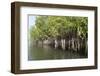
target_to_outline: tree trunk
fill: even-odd
[[[72,48],[74,51],[74,38],[72,38]]]
[[[61,39],[61,46],[64,51],[65,49],[65,39]]]
[[[71,46],[71,41],[69,39],[68,43],[68,47],[69,51],[71,48],[70,44]]]
[[[58,48],[58,42],[56,38],[54,41],[54,45],[55,49]]]
[[[77,46],[77,51],[79,51],[80,47],[80,41],[78,37]]]

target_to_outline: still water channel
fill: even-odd
[[[56,49],[52,47],[46,45],[42,46],[38,46],[30,45],[28,51],[28,60],[47,60],[60,59],[72,59],[83,58],[87,58],[87,56],[82,54],[83,53],[75,52],[77,51],[68,50]]]

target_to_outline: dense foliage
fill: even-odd
[[[72,34],[76,35],[75,34],[81,38],[86,39],[87,37],[87,26],[88,22],[87,17],[77,17],[71,16],[73,17],[69,16],[37,16],[36,18],[36,22],[34,27],[32,27],[30,31],[31,35],[31,39],[32,38],[35,40],[44,40],[50,38],[65,38],[69,35],[74,35]]]

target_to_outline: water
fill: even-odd
[[[35,46],[31,45],[29,46],[28,55],[28,60],[47,60],[60,59],[70,59],[83,58],[87,58],[87,55],[83,55],[83,54],[75,51],[69,50],[56,49],[52,47],[46,45],[42,46]]]

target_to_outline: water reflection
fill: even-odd
[[[56,49],[47,45],[39,46],[34,45],[36,46],[32,45],[30,45],[29,47],[28,56],[28,60],[46,60],[59,59],[70,59],[83,58],[87,58],[87,55],[83,55],[83,53],[75,52],[77,51],[68,50]]]

